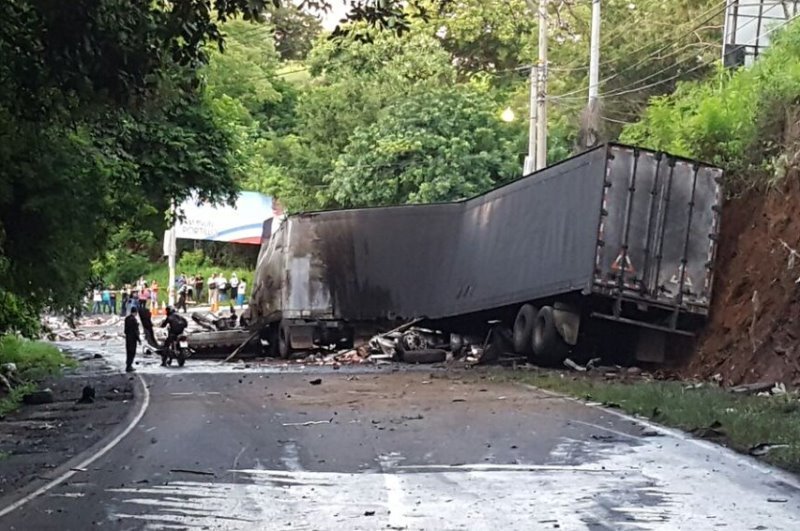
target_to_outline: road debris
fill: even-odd
[[[206,476],[210,476],[214,477],[215,473],[207,471],[187,469],[183,469],[177,468],[179,469],[170,469],[170,473],[178,473],[196,475]]]
[[[723,438],[728,435],[722,429],[722,424],[718,421],[714,421],[713,423],[706,427],[695,428],[689,432],[699,438],[708,439],[714,439]]]
[[[756,394],[762,392],[771,390],[776,384],[773,382],[756,382],[758,383],[739,385],[734,387],[728,388],[730,392],[738,394]]]
[[[40,405],[49,404],[54,402],[54,395],[52,390],[48,388],[36,391],[27,394],[23,396],[23,403],[30,405]]]
[[[320,378],[315,379],[308,382],[310,383],[308,384],[316,386],[322,384],[322,379]]]
[[[748,451],[749,455],[759,457],[764,456],[768,454],[773,450],[783,448],[787,448],[791,446],[788,444],[778,444],[763,443],[752,446]]]
[[[304,427],[325,424],[332,424],[333,418],[328,420],[313,421],[301,422],[287,423],[283,423],[282,426],[286,427],[295,426],[300,427]]]
[[[78,399],[76,403],[81,404],[89,404],[94,402],[96,394],[94,387],[87,385],[82,388],[82,396]]]
[[[579,372],[585,372],[587,371],[587,367],[578,364],[571,359],[570,358],[566,358],[563,362],[565,366]]]

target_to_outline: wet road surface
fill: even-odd
[[[364,530],[393,529],[595,529],[800,529],[800,489],[792,477],[708,444],[650,428],[607,412],[472,373],[352,369],[304,371],[269,370],[210,372],[219,364],[205,361],[184,372],[144,366],[144,379],[149,388],[149,406],[140,421],[117,446],[60,485],[0,519],[0,529],[319,529]]]

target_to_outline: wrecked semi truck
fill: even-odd
[[[478,196],[459,202],[314,212],[288,216],[261,249],[250,308],[252,320],[283,357],[293,350],[325,345],[350,345],[361,330],[387,329],[420,317],[449,333],[470,333],[492,324],[506,324],[511,332],[514,350],[537,363],[559,363],[576,348],[591,354],[605,348],[646,361],[663,362],[671,336],[691,336],[704,322],[709,310],[720,220],[722,170],[699,162],[618,144],[606,144]]]

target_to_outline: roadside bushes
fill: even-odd
[[[9,363],[15,364],[17,377],[23,381],[39,380],[48,376],[58,374],[63,367],[75,365],[73,361],[67,358],[55,347],[50,344],[28,340],[12,335],[0,336],[0,366]]]
[[[706,161],[723,167],[727,172],[726,184],[728,193],[733,194],[749,188],[762,188],[777,184],[793,163],[790,156],[800,141],[792,132],[792,123],[797,121],[796,107],[800,104],[800,24],[795,22],[774,33],[773,44],[752,67],[732,71],[719,68],[711,78],[701,82],[681,83],[673,94],[654,98],[641,121],[625,127],[621,136],[621,141]]]

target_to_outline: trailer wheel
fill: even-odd
[[[562,363],[569,353],[569,347],[560,335],[557,329],[552,307],[548,306],[544,306],[538,312],[533,332],[533,339],[532,344],[534,356],[533,361],[537,363],[548,365],[554,365]]]
[[[290,327],[284,323],[280,323],[278,331],[277,345],[278,355],[283,359],[289,359],[292,353],[291,344],[291,336]]]
[[[531,304],[525,304],[520,309],[514,322],[513,333],[513,346],[516,353],[530,356],[533,348],[532,343],[532,336],[537,317],[537,310]]]

